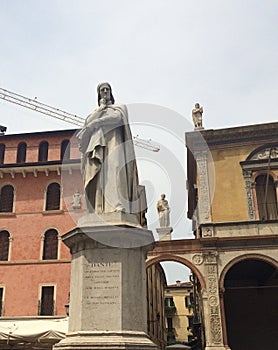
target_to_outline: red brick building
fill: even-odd
[[[1,316],[10,316],[66,315],[65,305],[68,301],[70,278],[70,253],[65,245],[61,241],[60,237],[75,226],[78,217],[83,214],[85,204],[79,198],[83,188],[80,169],[80,155],[74,134],[77,130],[42,132],[0,136],[0,286]]]

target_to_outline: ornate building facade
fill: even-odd
[[[278,214],[277,210],[278,188],[278,123],[273,123],[216,130],[205,130],[185,134],[188,152],[188,174],[189,206],[188,217],[192,219],[196,239],[202,247],[202,252],[192,255],[192,261],[204,278],[205,287],[199,282],[199,297],[202,307],[201,314],[206,334],[206,349],[248,349],[275,348],[275,325],[278,320],[276,311],[278,306],[277,290],[278,286]]]

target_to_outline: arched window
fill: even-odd
[[[0,164],[3,164],[4,163],[5,149],[5,144],[0,144]]]
[[[256,184],[256,193],[258,206],[259,216],[260,220],[269,220],[278,219],[276,191],[273,178],[267,173],[257,177],[255,182]]]
[[[43,256],[43,260],[50,260],[57,259],[58,255],[58,232],[54,229],[50,229],[45,233],[44,237]]]
[[[0,197],[0,212],[11,212],[13,211],[14,193],[14,189],[12,185],[6,185],[1,188]]]
[[[8,261],[9,252],[9,248],[10,236],[8,231],[1,231],[0,234],[0,261]]]
[[[24,163],[26,160],[26,154],[27,144],[24,142],[22,142],[18,144],[17,153],[17,163]]]
[[[60,194],[61,196],[60,184],[56,183],[52,183],[47,186],[46,200],[46,205],[45,210],[59,210],[60,208]]]
[[[66,140],[62,141],[61,145],[61,149],[60,158],[62,160],[69,160],[70,158],[70,142],[69,140]]]
[[[43,161],[47,161],[48,159],[48,149],[49,145],[47,141],[42,141],[39,146],[39,152],[38,161],[43,162]]]

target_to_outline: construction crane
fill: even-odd
[[[49,116],[66,122],[77,126],[82,127],[84,123],[84,118],[80,117],[76,115],[48,105],[43,103],[39,102],[36,97],[33,99],[24,96],[7,90],[0,87],[0,98],[7,102],[10,102],[32,110]],[[157,153],[160,149],[159,145],[153,144],[152,140],[147,140],[141,139],[138,135],[134,137],[133,136],[134,144],[140,147]]]

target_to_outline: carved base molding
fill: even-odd
[[[214,346],[207,346],[206,345],[205,350],[232,350],[228,347],[226,347],[222,345],[218,346],[212,345]]]
[[[112,350],[120,350],[124,349],[129,350],[158,350],[157,346],[153,343],[145,333],[141,332],[75,332],[77,333],[68,334],[67,337],[53,347],[54,350],[105,350],[103,349]]]

